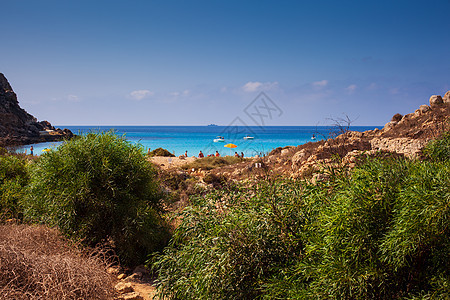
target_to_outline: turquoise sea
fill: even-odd
[[[161,147],[166,149],[178,156],[188,151],[188,156],[197,156],[200,150],[206,155],[218,152],[222,155],[234,155],[235,151],[239,153],[243,152],[246,157],[265,154],[278,147],[295,146],[312,141],[313,134],[317,140],[327,138],[337,128],[322,126],[267,126],[263,127],[253,126],[55,126],[61,128],[68,128],[75,134],[113,130],[118,136],[123,136],[132,143],[140,143],[146,150]],[[57,148],[61,143],[40,143],[33,144],[34,154],[41,155],[44,148]],[[353,126],[349,130],[364,131],[373,129],[377,126]],[[218,135],[224,137],[225,142],[213,142]],[[230,143],[237,145],[236,149],[230,149],[223,147]],[[21,152],[29,152],[30,144],[20,149]],[[250,136],[254,139],[244,139],[245,136]]]

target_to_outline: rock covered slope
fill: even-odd
[[[396,114],[383,128],[362,132],[348,131],[334,138],[308,143],[295,147],[288,147],[275,149],[267,157],[257,159],[261,165],[255,165],[255,161],[243,163],[223,168],[214,172],[216,176],[221,175],[231,179],[243,179],[254,174],[263,174],[268,171],[277,174],[293,178],[320,177],[320,169],[327,165],[334,164],[338,161],[352,167],[361,156],[379,156],[388,155],[412,157],[420,157],[423,148],[430,140],[438,137],[443,131],[450,130],[450,90],[443,96],[432,96],[429,101],[430,105],[422,105],[413,113],[404,115]],[[343,160],[335,160],[338,156]]]
[[[8,81],[4,75],[0,72],[0,145],[17,145],[60,140],[64,138],[70,138],[74,136],[71,131],[67,129],[62,130],[54,128],[48,121],[44,121],[38,122],[37,119],[20,107],[18,102],[17,97]]]

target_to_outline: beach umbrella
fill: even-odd
[[[232,152],[231,153],[231,149],[238,147],[237,146],[237,145],[230,143],[225,145],[224,146],[224,147],[229,148],[230,148],[230,156]]]
[[[52,151],[48,148],[46,148],[41,151],[46,152]]]

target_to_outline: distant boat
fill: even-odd
[[[251,140],[255,138],[250,136],[246,135],[248,136],[246,136],[242,139],[247,140]]]
[[[216,139],[212,140],[215,142],[225,142],[225,138],[221,136],[217,136]]]
[[[316,138],[314,134],[313,134],[311,138],[311,140],[316,140]]]

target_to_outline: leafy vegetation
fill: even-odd
[[[149,152],[148,155],[149,156],[151,157],[156,156],[173,157],[175,157],[175,155],[171,153],[167,150],[162,148],[158,148],[154,150]]]
[[[147,254],[162,248],[169,236],[162,217],[161,196],[158,185],[155,180],[155,171],[143,154],[143,149],[126,141],[112,132],[96,134],[91,133],[74,139],[43,155],[37,163],[31,166],[31,178],[27,195],[23,200],[24,214],[28,220],[47,223],[51,226],[58,226],[64,234],[83,241],[90,245],[108,242],[113,245],[122,261],[128,264],[135,264],[141,262]]]
[[[369,159],[349,173],[343,170],[333,169],[328,180],[316,184],[285,180],[265,181],[250,189],[238,186],[226,191],[222,190],[203,197],[196,197],[180,216],[181,223],[163,254],[153,258],[153,265],[159,275],[159,296],[171,299],[421,299],[444,299],[450,297],[450,270],[447,265],[450,260],[450,161],[446,155],[449,150],[449,134],[427,147],[430,159],[426,161],[399,159]]]
[[[446,161],[450,160],[450,132],[447,132],[443,134],[443,136],[439,139],[437,139],[432,141],[425,147],[424,152],[424,153],[429,159],[437,161]]]
[[[27,170],[27,161],[19,156],[10,155],[5,151],[0,154],[0,221],[11,218],[21,218],[21,209],[19,205],[19,200],[25,196],[25,187],[30,179]]]

